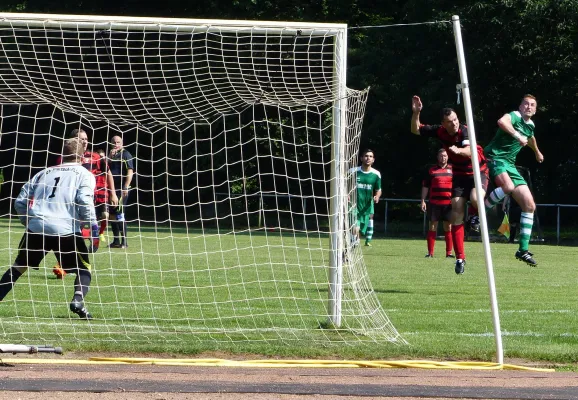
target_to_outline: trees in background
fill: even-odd
[[[578,51],[575,44],[578,33],[578,0],[500,0],[478,1],[419,0],[378,2],[365,0],[314,0],[309,2],[248,0],[191,2],[182,0],[166,0],[162,2],[146,0],[121,2],[105,1],[85,3],[77,0],[18,0],[3,2],[2,11],[23,12],[229,19],[290,20],[325,22],[345,22],[350,26],[349,41],[350,48],[348,85],[353,88],[372,87],[363,130],[362,147],[373,147],[376,151],[377,166],[383,175],[384,195],[395,197],[417,197],[424,164],[434,162],[437,144],[416,137],[409,132],[410,102],[412,94],[419,94],[425,103],[422,121],[438,123],[438,110],[445,105],[456,108],[461,119],[465,120],[462,105],[457,105],[455,87],[459,79],[452,28],[449,22],[452,15],[460,15],[478,140],[485,145],[495,133],[497,120],[505,113],[515,109],[524,93],[532,93],[538,97],[539,112],[535,118],[538,141],[546,160],[538,166],[530,150],[521,152],[519,162],[532,172],[537,202],[576,203],[569,186],[578,179],[578,168],[575,150],[578,146],[578,133],[574,122],[578,108]],[[376,28],[354,28],[361,26],[391,25],[434,21],[446,21],[433,24]]]

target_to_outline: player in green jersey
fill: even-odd
[[[531,266],[536,266],[537,262],[533,258],[533,254],[528,251],[532,228],[535,208],[535,202],[526,182],[519,173],[515,165],[516,156],[524,146],[528,146],[534,151],[536,160],[540,163],[545,159],[538,147],[534,132],[535,125],[531,119],[536,112],[537,102],[534,96],[527,94],[523,98],[518,110],[505,115],[497,121],[499,128],[494,138],[484,150],[488,160],[490,176],[498,187],[488,195],[485,201],[486,208],[490,209],[503,200],[506,195],[511,194],[522,209],[520,221],[519,249],[516,253],[515,257]]]
[[[373,234],[374,226],[373,215],[374,217],[374,204],[378,203],[381,195],[381,173],[372,167],[375,160],[374,153],[371,149],[367,149],[362,152],[361,159],[362,165],[355,169],[356,175],[357,207],[357,222],[356,229],[357,244],[360,239],[360,233],[366,237],[365,246],[371,246],[371,242]]]

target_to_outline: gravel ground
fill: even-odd
[[[415,399],[456,399],[578,399],[578,374],[561,372],[461,370],[380,368],[276,368],[222,367],[95,364],[89,365],[74,362],[74,355],[68,355],[70,364],[23,364],[18,361],[31,359],[34,363],[34,356],[14,357],[4,357],[4,363],[0,367],[0,399],[44,400],[48,399],[117,400],[246,399],[275,399],[288,400],[309,398],[314,399],[385,399],[392,398]],[[76,360],[87,360],[89,355],[76,356]]]

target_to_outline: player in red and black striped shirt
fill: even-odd
[[[100,221],[100,229],[99,234],[100,240],[102,240],[109,214],[108,209],[108,194],[110,191],[110,203],[115,207],[118,203],[118,198],[115,192],[113,177],[110,170],[107,165],[105,160],[98,154],[88,150],[88,137],[86,132],[82,129],[74,129],[69,133],[68,138],[78,138],[84,146],[84,153],[81,159],[81,164],[95,176],[96,184],[94,195],[94,202],[97,219]],[[58,265],[53,268],[53,272],[58,278],[62,278],[66,274]],[[58,158],[57,164],[61,164],[61,157]]]
[[[446,150],[443,148],[438,151],[437,158],[438,164],[428,169],[428,171],[422,183],[421,200],[421,208],[423,212],[427,211],[429,223],[429,229],[427,235],[427,243],[428,253],[425,257],[433,257],[438,225],[438,221],[443,220],[444,235],[446,244],[446,258],[454,258],[451,252],[453,247],[453,243],[451,233],[451,210],[452,188],[452,168],[448,164],[448,156]],[[426,199],[429,191],[429,208],[426,204]]]
[[[446,150],[449,158],[449,163],[453,169],[452,208],[452,235],[456,259],[455,272],[461,275],[464,271],[465,261],[464,238],[464,218],[466,201],[470,199],[475,208],[479,207],[476,194],[471,159],[471,151],[467,127],[461,124],[454,110],[450,108],[443,108],[441,114],[441,125],[427,125],[421,124],[419,117],[423,104],[418,96],[414,96],[412,100],[412,111],[411,130],[413,134],[429,137],[434,137],[438,139]],[[482,182],[482,191],[484,196],[487,188],[488,180],[487,166],[482,149],[478,146],[478,153]]]

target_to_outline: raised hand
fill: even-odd
[[[415,95],[412,99],[412,111],[415,113],[417,113],[421,111],[423,107],[423,105],[419,96]]]

